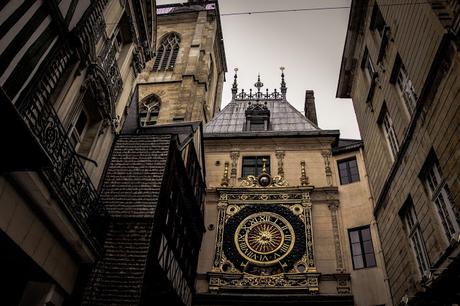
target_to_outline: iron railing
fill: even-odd
[[[71,219],[79,229],[86,241],[97,251],[101,250],[101,245],[105,232],[102,220],[107,217],[107,213],[90,178],[76,153],[58,116],[51,103],[50,98],[67,69],[78,60],[87,47],[82,46],[82,50],[75,50],[68,39],[55,49],[55,51],[50,57],[50,64],[43,70],[27,93],[16,105],[17,109],[35,137],[41,145],[52,161],[52,168],[42,170],[41,173],[54,196]],[[101,24],[103,4],[108,1],[104,0],[93,5],[88,14],[84,16],[77,27],[77,35],[83,43],[95,43],[92,39],[87,41],[83,39],[92,25]]]
[[[105,73],[107,78],[107,82],[110,88],[111,98],[111,103],[115,104],[122,90],[123,83],[117,62],[116,57],[117,50],[115,45],[116,43],[115,39],[111,40],[107,39],[105,46],[99,58],[99,63]]]

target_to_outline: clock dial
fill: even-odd
[[[240,255],[250,262],[261,265],[270,265],[278,262],[288,255],[294,246],[295,238],[294,230],[288,221],[283,217],[275,213],[267,212],[261,212],[252,214],[245,218],[239,225],[235,233],[235,244]]]

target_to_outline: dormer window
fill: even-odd
[[[249,121],[249,130],[252,131],[263,131],[267,130],[267,126],[266,121],[261,121],[251,120],[253,121]]]
[[[249,102],[249,105],[245,112],[246,118],[246,122],[244,128],[245,131],[266,131],[270,130],[270,111],[265,104],[260,104],[259,102],[253,103]]]

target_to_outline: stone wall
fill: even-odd
[[[446,22],[449,18],[440,20],[438,13],[429,3],[413,5],[387,5],[389,1],[377,1],[385,23],[389,28],[388,44],[384,50],[384,57],[379,61],[382,40],[378,32],[370,29],[371,17],[375,1],[370,1],[364,23],[363,32],[356,41],[357,45],[355,53],[351,55],[357,63],[353,72],[353,85],[351,95],[364,144],[364,150],[371,188],[377,206],[375,211],[381,237],[394,304],[399,303],[404,295],[413,296],[418,292],[424,291],[422,286],[430,277],[442,273],[436,268],[449,264],[445,257],[452,252],[458,252],[458,244],[451,245],[442,228],[441,221],[421,175],[422,168],[432,150],[438,159],[442,174],[449,189],[454,212],[459,213],[460,182],[458,178],[460,166],[460,140],[458,136],[460,125],[458,95],[460,84],[458,79],[460,72],[458,53],[454,41],[448,42]],[[412,198],[413,203],[426,249],[431,269],[434,274],[423,276],[417,267],[417,263],[400,212],[408,197]],[[403,62],[417,98],[417,107],[412,115],[407,109],[400,90],[391,78],[398,53]],[[381,125],[382,107],[384,103],[393,122],[395,132],[399,145],[399,154],[392,159]],[[369,50],[369,54],[378,74],[377,86],[373,98],[366,104],[370,82],[365,69],[359,66],[363,59],[365,47]]]
[[[206,198],[205,219],[206,232],[203,241],[198,270],[197,293],[208,292],[208,273],[212,269],[216,243],[216,230],[218,214],[217,205],[219,201],[217,189],[221,186],[226,162],[228,165],[229,186],[239,186],[241,181],[242,161],[243,156],[270,156],[270,169],[272,176],[278,175],[280,167],[290,187],[301,186],[301,161],[305,161],[309,186],[315,186],[311,193],[315,265],[320,275],[319,290],[320,294],[338,294],[339,290],[336,280],[337,275],[351,275],[351,289],[356,305],[367,305],[390,304],[389,292],[385,279],[385,269],[376,224],[372,214],[373,206],[369,190],[362,152],[360,148],[344,153],[331,155],[332,138],[301,138],[264,137],[256,140],[235,138],[216,140],[205,139],[205,149],[208,193]],[[370,225],[377,266],[353,271],[347,229]],[[337,160],[353,157],[357,159],[361,181],[346,185],[340,185],[337,164]],[[272,192],[276,192],[276,187],[272,187]],[[283,157],[280,164],[279,157]],[[331,171],[326,170],[327,165]]]
[[[170,123],[176,121],[200,121],[207,122],[220,110],[221,96],[224,78],[225,69],[221,60],[219,40],[217,33],[217,21],[210,11],[198,11],[158,17],[157,47],[168,33],[174,32],[178,34],[181,40],[179,51],[174,69],[166,71],[152,71],[153,65],[153,60],[146,64],[146,69],[139,75],[139,101],[151,94],[157,95],[161,101],[161,107],[158,119],[158,124]]]

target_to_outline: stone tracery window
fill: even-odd
[[[170,33],[162,40],[158,49],[153,68],[153,71],[162,71],[173,70],[175,65],[180,45],[180,39],[178,33]]]
[[[159,98],[154,95],[150,95],[142,100],[140,103],[139,108],[139,115],[140,125],[143,127],[152,126],[156,124],[157,122],[161,104]]]

